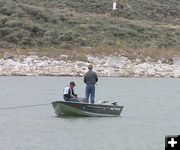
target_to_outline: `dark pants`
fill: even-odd
[[[70,99],[65,99],[65,101],[69,101],[76,102],[81,102],[76,98],[68,98]]]
[[[85,92],[87,103],[89,102],[89,96],[90,98],[91,103],[94,103],[95,93],[95,85],[93,84],[87,84],[86,87],[86,92]]]

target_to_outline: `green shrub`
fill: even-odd
[[[165,1],[161,0],[140,0],[142,1],[126,0],[120,1],[121,5],[121,8],[115,12],[112,12],[112,1],[106,0],[49,0],[32,0],[28,1],[24,0],[0,0],[0,40],[2,44],[7,43],[11,46],[34,48],[32,47],[50,48],[59,49],[57,48],[70,49],[84,47],[98,47],[102,45],[103,49],[107,46],[115,48],[133,49],[154,47],[163,48],[171,48],[178,49],[180,46],[180,32],[179,28],[180,20],[180,4],[178,0]]]
[[[0,17],[0,27],[4,27],[6,22],[8,21],[9,17],[8,17],[4,15],[3,15],[1,16]]]
[[[5,27],[1,28],[0,29],[0,36],[3,37],[6,35],[7,35],[13,32],[15,30],[13,28]]]
[[[22,27],[24,29],[29,31],[30,33],[31,31],[32,36],[36,36],[41,37],[43,36],[46,30],[47,29],[42,28],[44,27],[40,25],[40,24],[32,22],[28,22],[30,23],[24,23]]]

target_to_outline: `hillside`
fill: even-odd
[[[108,0],[27,0],[0,0],[0,47],[7,49],[44,49],[44,51],[51,48],[51,51],[65,51],[69,52],[73,49],[79,49],[83,48],[83,51],[90,52],[96,52],[105,53],[113,51],[125,51],[128,53],[132,53],[140,49],[143,54],[143,49],[147,55],[160,55],[164,52],[171,51],[174,53],[179,53],[178,50],[180,47],[180,0],[174,0],[120,0],[120,8],[117,12],[112,12],[112,1]]]

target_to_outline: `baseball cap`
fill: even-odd
[[[76,86],[75,82],[73,80],[72,82],[71,80],[70,85],[72,85]]]

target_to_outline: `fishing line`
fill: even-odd
[[[41,106],[50,105],[52,103],[44,103],[42,104],[27,105],[20,106],[8,107],[0,107],[0,110],[15,109],[18,109],[30,107],[36,107]]]

